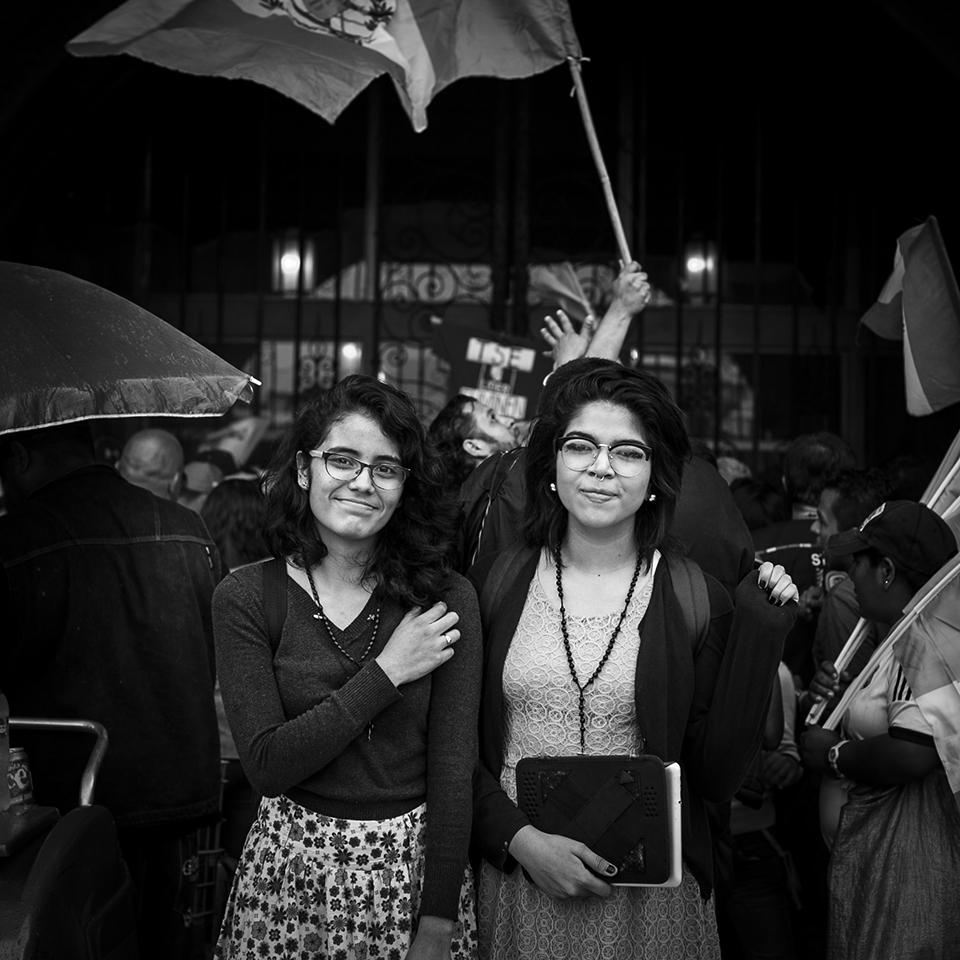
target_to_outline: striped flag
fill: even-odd
[[[956,800],[960,807],[960,555],[951,560],[953,576],[916,618],[910,627],[894,645],[894,655],[899,661],[922,715],[932,729],[936,747]]]
[[[581,54],[566,0],[268,0],[129,0],[69,42],[66,49],[78,56],[129,54],[155,64],[193,74],[253,80],[289,96],[331,122],[378,75],[389,73],[417,132],[427,127],[426,106],[440,90],[462,76],[527,77]]]
[[[875,303],[860,320],[882,338],[903,339],[907,410],[912,415],[923,416],[960,401],[960,297],[953,271],[945,250],[936,219],[931,216],[921,225],[908,230],[898,238],[893,270]]]

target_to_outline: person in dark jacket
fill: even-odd
[[[219,797],[219,748],[213,699],[214,661],[210,605],[221,572],[217,550],[197,514],[125,481],[112,467],[96,464],[88,426],[80,424],[11,435],[0,440],[0,472],[10,514],[0,519],[0,615],[5,637],[0,649],[0,678],[14,715],[93,720],[105,725],[110,741],[96,786],[95,801],[113,812],[137,894],[141,957],[176,958],[189,949],[182,915],[192,905],[184,899],[196,826],[217,816]],[[90,746],[75,737],[50,764],[37,754],[37,791],[68,807],[75,805],[82,759]]]
[[[681,413],[658,378],[608,360],[580,359],[541,411],[531,436],[525,464],[527,499],[523,546],[476,566],[473,574],[480,596],[485,642],[475,844],[484,859],[479,887],[480,948],[482,958],[542,956],[544,931],[548,931],[551,957],[582,957],[588,945],[609,958],[644,956],[717,957],[718,946],[711,892],[712,864],[704,800],[723,803],[732,797],[757,748],[785,634],[792,620],[796,589],[781,567],[766,564],[737,587],[735,614],[727,591],[690,561],[671,554],[667,535],[681,485],[681,468],[690,448]],[[684,870],[680,887],[614,888],[618,868],[581,842],[535,828],[516,801],[515,769],[522,757],[635,755],[646,752],[681,764]],[[691,637],[680,582],[703,585],[690,591],[700,629]],[[488,591],[502,582],[495,599]]]

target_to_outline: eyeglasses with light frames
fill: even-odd
[[[602,448],[606,449],[609,463],[614,473],[626,479],[638,476],[652,457],[652,448],[637,441],[619,443],[612,445],[597,443],[590,439],[579,436],[562,436],[556,442],[556,448],[568,469],[578,472],[587,471],[596,461]]]

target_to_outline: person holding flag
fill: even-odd
[[[842,717],[841,733],[811,726],[801,739],[804,764],[830,778],[820,806],[825,835],[835,832],[829,874],[828,960],[859,960],[878,956],[952,958],[960,939],[960,919],[953,903],[960,878],[960,812],[954,797],[959,787],[956,760],[960,747],[960,701],[955,682],[960,676],[960,599],[955,576],[905,632],[895,628],[901,639],[881,645],[862,673]],[[883,627],[902,621],[905,609],[921,606],[915,596],[958,552],[951,528],[927,506],[910,501],[887,501],[859,526],[829,539],[829,554],[852,558],[850,571],[862,615]],[[835,672],[820,670],[812,687],[824,696],[839,691]],[[863,895],[863,880],[872,880],[868,895]]]

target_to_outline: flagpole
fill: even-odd
[[[571,57],[567,58],[573,79],[575,92],[588,142],[600,180],[608,211],[614,231],[619,252],[619,256],[624,266],[632,261],[628,244],[608,174],[594,126],[581,75],[581,58]]]
[[[930,496],[924,498],[923,502],[933,509],[936,503],[945,492],[960,470],[960,458],[953,465]]]
[[[846,642],[834,661],[838,676],[852,660],[867,635],[868,621],[861,617],[858,621]],[[809,710],[805,721],[807,725],[814,725],[818,724],[828,704],[828,699],[822,699]],[[816,663],[815,668],[820,666]]]

